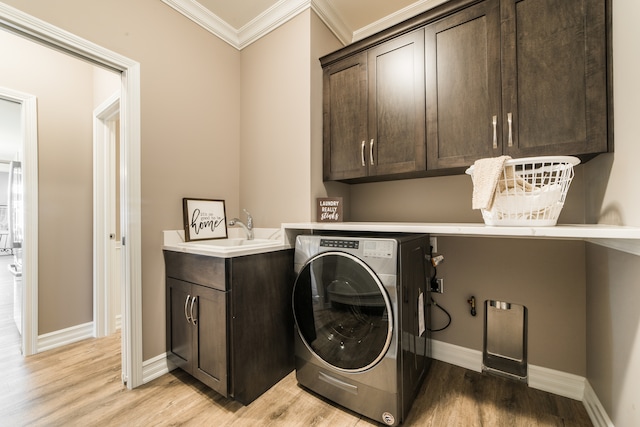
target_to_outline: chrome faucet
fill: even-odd
[[[243,210],[247,216],[247,221],[246,225],[238,218],[234,218],[229,221],[228,224],[230,226],[240,225],[245,231],[247,236],[247,240],[254,240],[253,223],[253,219],[250,213],[245,209]]]

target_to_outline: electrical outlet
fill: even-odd
[[[433,236],[429,238],[430,240],[430,245],[432,248],[432,250],[435,254],[437,251],[437,237],[433,237]]]
[[[444,293],[444,283],[443,278],[436,278],[434,283],[432,283],[431,290],[431,292],[440,293]]]

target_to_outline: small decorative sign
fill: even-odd
[[[225,205],[224,200],[183,198],[183,216],[185,236],[185,241],[227,238],[227,233]]]
[[[322,222],[343,222],[343,202],[342,197],[336,197],[334,198],[317,198],[317,221]]]

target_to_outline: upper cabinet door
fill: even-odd
[[[470,165],[478,158],[495,156],[502,154],[500,90],[500,9],[498,0],[488,0],[425,26],[427,129],[427,169],[461,168]]]
[[[366,155],[370,176],[378,176],[426,171],[425,131],[424,66],[424,33],[421,29],[393,39],[369,50],[368,55],[368,89],[369,95],[368,118],[368,139],[366,143]]]
[[[368,143],[367,136],[367,104],[368,100],[367,75],[367,53],[362,53],[345,58],[323,69],[323,174],[324,180],[340,180],[364,177],[368,174],[367,162],[365,157]]]
[[[606,20],[605,1],[599,0],[502,0],[502,32],[503,114],[500,120],[507,123],[503,128],[504,153],[516,157],[556,154],[569,154],[576,155],[606,152],[608,148]],[[511,118],[511,127],[508,122],[509,114]]]

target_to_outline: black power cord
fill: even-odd
[[[452,319],[450,314],[446,309],[441,306],[431,297],[431,301],[432,305],[437,307],[441,309],[447,316],[448,317],[448,321],[446,325],[442,328],[434,329],[429,328],[427,329],[431,332],[436,332],[441,331],[449,327],[451,323]]]

